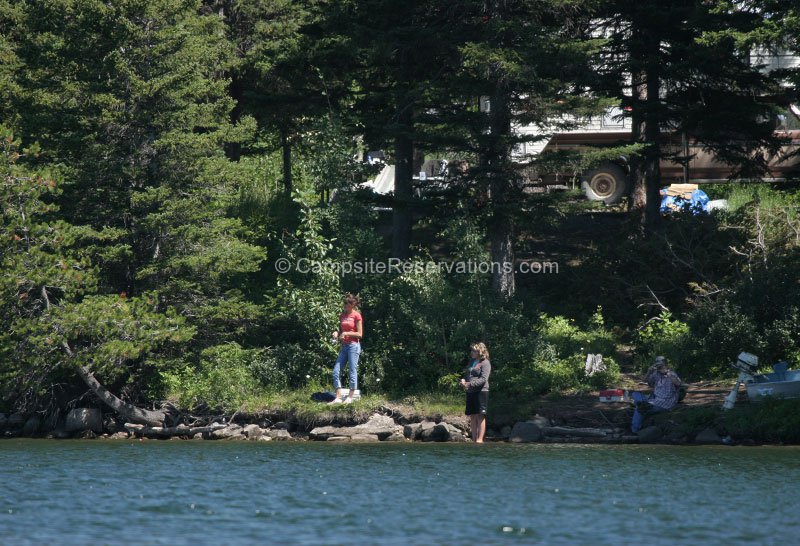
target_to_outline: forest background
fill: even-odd
[[[621,353],[640,371],[658,354],[666,355],[686,380],[734,376],[728,365],[742,349],[758,354],[765,364],[781,360],[800,366],[800,230],[798,185],[760,183],[768,156],[782,147],[772,130],[778,104],[795,101],[800,75],[792,70],[766,71],[749,61],[753,50],[800,52],[800,12],[788,2],[553,0],[335,0],[81,0],[0,0],[0,204],[0,411],[57,413],[106,388],[123,402],[153,408],[166,399],[187,410],[256,410],[279,402],[287,394],[328,390],[337,347],[330,339],[345,291],[361,294],[366,327],[359,381],[365,394],[404,399],[434,392],[454,396],[469,342],[483,340],[490,348],[497,403],[516,406],[545,393],[589,390],[616,384]],[[714,214],[663,218],[658,211],[659,161],[670,152],[661,140],[669,131],[686,132],[733,167],[738,180],[706,190],[729,201],[729,209]],[[520,159],[513,151],[536,138],[512,130],[520,125],[566,130],[611,106],[621,106],[632,121],[634,140],[627,146]],[[527,171],[582,171],[620,154],[630,158],[631,194],[616,208],[583,201],[576,192],[532,193],[523,176]],[[391,258],[422,266],[430,261],[489,263],[556,262],[559,271],[536,275],[502,271],[456,274],[419,267],[404,273],[276,272],[276,261],[387,261]],[[362,159],[368,150],[383,150],[397,171],[393,195],[377,197],[360,186],[377,171]],[[466,167],[442,185],[413,179],[425,158],[445,157]],[[608,371],[588,377],[583,366],[587,354],[603,353]]]

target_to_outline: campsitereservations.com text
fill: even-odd
[[[385,260],[329,261],[318,261],[305,258],[301,258],[294,262],[285,258],[281,258],[275,261],[275,270],[281,274],[293,271],[300,273],[313,273],[332,272],[340,276],[351,274],[401,274],[424,273],[467,274],[511,273],[526,274],[559,274],[559,262],[545,261],[520,261],[515,264],[510,262],[475,261],[471,260],[463,261],[425,261],[403,260],[396,258],[392,258]]]

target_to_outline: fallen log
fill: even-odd
[[[132,434],[149,437],[158,438],[166,438],[178,436],[193,436],[197,434],[208,433],[225,428],[229,425],[218,423],[206,426],[194,427],[184,425],[180,425],[172,427],[148,427],[143,425],[131,423],[125,423],[124,428]]]
[[[98,381],[90,367],[83,365],[79,365],[75,368],[81,378],[97,397],[124,418],[129,420],[148,425],[155,426],[163,424],[166,418],[166,412],[157,410],[149,410],[135,406],[122,400],[110,391]],[[62,346],[69,357],[74,358],[75,354],[69,344],[65,340],[62,344]]]
[[[609,434],[605,430],[597,428],[583,428],[561,427],[543,427],[542,431],[545,436],[563,436],[586,437],[591,437],[600,438],[605,437]]]

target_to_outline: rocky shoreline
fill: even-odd
[[[208,417],[200,422],[164,427],[119,422],[113,413],[103,414],[98,408],[75,408],[62,418],[45,420],[38,416],[10,415],[0,414],[0,436],[7,438],[20,437],[63,439],[134,439],[276,441],[314,441],[367,443],[372,442],[469,442],[468,420],[463,416],[439,416],[424,418],[413,415],[404,415],[386,407],[370,415],[355,416],[332,413],[306,422],[289,414],[249,415],[236,415],[229,417]],[[550,418],[538,415],[530,419],[487,430],[486,440],[490,442],[627,444],[648,443],[687,445],[706,444],[732,444],[730,437],[722,437],[713,427],[691,432],[671,421],[664,414],[635,435],[620,426],[596,427],[577,427],[559,423],[557,427]],[[740,441],[739,444],[752,444],[756,442]]]

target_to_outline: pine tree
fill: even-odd
[[[225,76],[233,57],[219,15],[202,12],[200,2],[182,0],[125,1],[110,3],[97,1],[57,0],[50,2],[21,2],[19,28],[13,38],[20,66],[13,71],[14,87],[11,104],[23,144],[40,143],[42,153],[25,159],[29,165],[49,166],[63,182],[60,195],[52,197],[61,208],[56,217],[97,232],[86,252],[99,270],[90,296],[120,298],[138,309],[148,308],[160,318],[174,312],[188,320],[186,327],[200,332],[192,346],[195,352],[172,353],[168,343],[126,353],[134,363],[129,380],[149,382],[164,359],[191,361],[204,347],[244,338],[261,313],[243,289],[248,275],[258,270],[265,251],[247,241],[250,235],[231,212],[242,175],[239,166],[225,157],[225,144],[249,139],[255,127],[252,118],[243,117],[237,125],[230,122],[233,100],[227,95],[229,82]],[[124,325],[128,319],[115,308],[108,309],[109,317]],[[151,326],[167,335],[166,320]],[[89,343],[87,356],[105,350]],[[110,339],[110,333],[98,331],[95,339]],[[100,314],[89,300],[86,309]],[[74,358],[81,354],[73,345]]]
[[[21,17],[20,5],[3,0],[0,3],[0,122],[9,127],[13,126],[14,113],[10,106],[16,88],[13,75],[19,67],[19,62],[15,48],[14,34],[18,29],[18,24]]]
[[[166,346],[190,340],[194,332],[171,308],[159,312],[155,293],[132,298],[116,295],[97,295],[98,269],[91,261],[91,242],[102,239],[103,234],[86,226],[76,226],[58,219],[58,207],[52,203],[61,191],[57,180],[45,173],[22,168],[17,162],[24,156],[11,132],[0,126],[0,202],[3,208],[0,218],[0,306],[0,358],[5,364],[0,379],[0,392],[17,410],[32,411],[51,395],[52,384],[76,372],[99,398],[116,410],[127,420],[149,424],[162,424],[165,413],[141,409],[116,397],[97,380],[97,373],[110,382],[129,373],[129,365],[143,362],[148,355]]]
[[[506,299],[515,293],[514,264],[515,223],[519,221],[520,204],[525,197],[522,171],[542,160],[514,154],[519,145],[542,137],[521,134],[512,129],[516,126],[535,125],[544,131],[573,126],[580,115],[588,115],[603,109],[604,100],[585,91],[592,76],[589,66],[590,56],[598,46],[597,40],[580,32],[579,22],[585,17],[584,3],[536,0],[462,2],[440,5],[439,9],[451,15],[445,38],[452,48],[446,62],[452,69],[436,88],[441,105],[435,114],[440,126],[446,128],[437,136],[442,145],[460,153],[473,154],[479,159],[466,178],[476,184],[470,191],[482,210],[491,249],[493,288]],[[479,102],[489,107],[479,109]]]
[[[353,53],[355,62],[353,67],[355,116],[367,142],[373,146],[387,144],[392,151],[391,159],[395,167],[394,193],[393,197],[392,256],[402,259],[409,258],[414,215],[413,177],[421,165],[416,158],[426,146],[419,118],[426,111],[437,106],[428,100],[430,92],[445,69],[443,56],[451,45],[442,37],[447,22],[436,10],[436,3],[424,1],[398,2],[387,0],[362,0],[340,5],[340,10],[327,21],[330,28],[341,28]]]
[[[660,221],[659,211],[660,159],[667,158],[681,160],[681,153],[667,152],[665,139],[685,134],[727,163],[738,166],[744,176],[763,174],[767,165],[764,154],[755,154],[758,149],[768,154],[776,154],[781,144],[772,133],[772,112],[774,105],[767,99],[778,91],[777,80],[749,62],[753,42],[737,41],[734,37],[759,32],[767,23],[764,12],[734,3],[685,0],[666,4],[657,2],[604,2],[597,18],[608,41],[601,57],[601,68],[611,85],[601,91],[611,91],[629,110],[633,120],[634,138],[645,146],[641,160],[634,162],[634,206],[642,212],[642,222],[646,231],[656,230]],[[623,87],[630,80],[631,90]]]
[[[245,242],[246,234],[239,220],[228,215],[238,180],[238,167],[223,156],[224,143],[246,138],[253,126],[249,117],[234,127],[228,119],[234,103],[227,95],[228,81],[224,76],[232,57],[218,14],[200,15],[198,2],[178,0],[108,3],[63,0],[31,3],[25,8],[26,39],[19,47],[25,66],[18,78],[22,89],[15,108],[20,112],[23,142],[41,142],[44,162],[63,165],[64,186],[63,214],[76,222],[99,228],[114,228],[117,235],[96,248],[103,268],[102,290],[133,296],[157,288],[165,305],[173,305],[198,322],[210,343],[227,339],[252,317],[253,309],[233,288],[232,281],[256,270],[263,256],[262,250]]]
[[[349,70],[340,68],[351,58],[351,52],[344,48],[336,31],[332,32],[323,22],[337,9],[337,4],[324,0],[263,0],[252,2],[226,0],[215,4],[222,4],[220,10],[224,15],[228,36],[236,51],[236,61],[232,68],[231,96],[235,99],[234,120],[243,115],[249,115],[257,120],[263,139],[268,142],[277,141],[282,153],[284,190],[288,196],[293,188],[293,151],[302,145],[301,135],[310,129],[319,118],[329,117],[349,90]]]

